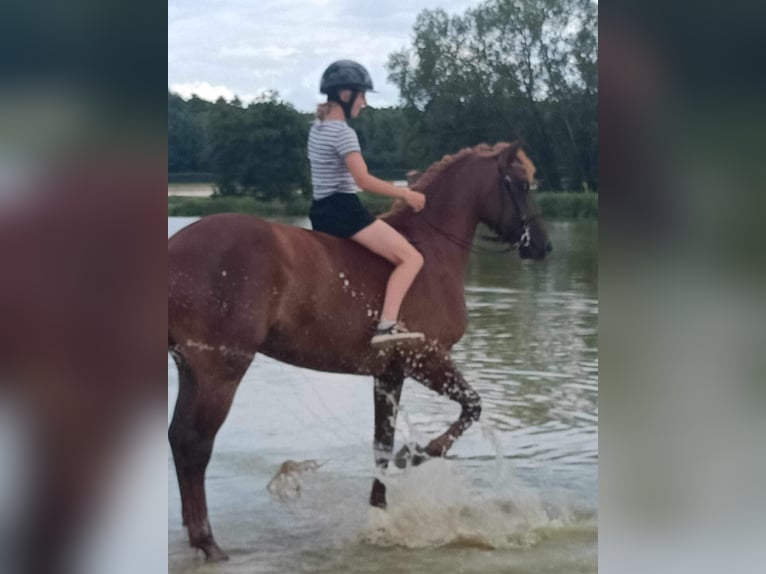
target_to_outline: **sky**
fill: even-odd
[[[398,89],[387,81],[386,62],[390,53],[411,45],[413,27],[417,16],[422,10],[440,8],[451,14],[463,14],[467,8],[479,5],[481,0],[216,0],[171,0],[168,5],[168,88],[188,99],[192,94],[213,101],[222,95],[227,101],[236,96],[247,104],[266,90],[277,90],[282,99],[304,112],[314,111],[317,103],[325,100],[318,90],[321,74],[330,63],[339,59],[354,59],[363,64],[371,73],[377,93],[368,95],[368,104],[374,107],[392,106],[398,104]]]

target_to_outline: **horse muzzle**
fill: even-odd
[[[525,242],[521,241],[519,245],[519,254],[522,259],[526,259],[543,260],[553,249],[551,242],[547,239],[542,247],[532,241]]]

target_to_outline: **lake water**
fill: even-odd
[[[215,183],[168,183],[168,196],[204,197],[209,197],[213,195],[215,191]],[[408,183],[404,180],[393,180],[392,183],[397,186],[401,187]]]
[[[299,369],[258,355],[242,382],[230,414],[218,435],[206,479],[211,524],[220,546],[230,554],[229,563],[205,564],[202,554],[188,547],[180,513],[180,496],[168,447],[168,564],[170,572],[230,573],[247,572],[568,573],[597,571],[598,361],[597,224],[593,222],[557,222],[549,225],[554,252],[545,262],[521,261],[516,253],[472,255],[466,286],[469,321],[466,334],[454,349],[453,358],[482,398],[482,419],[455,444],[448,459],[389,474],[388,512],[370,509],[367,504],[374,469],[372,450],[373,417],[372,378],[322,373]],[[410,380],[405,383],[397,429],[396,449],[408,438],[421,442],[442,432],[457,416],[459,407]],[[282,462],[315,460],[322,466],[293,476],[273,495],[266,488]],[[168,356],[168,423],[175,403],[178,373]],[[168,219],[169,236],[194,219]],[[293,224],[307,226],[307,219],[291,220]]]

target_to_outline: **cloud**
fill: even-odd
[[[199,97],[232,97],[236,94],[244,101],[248,101],[246,94],[256,94],[265,89],[275,89],[300,111],[312,111],[322,98],[318,91],[319,80],[323,70],[334,60],[348,58],[358,60],[369,69],[378,92],[370,97],[370,105],[377,107],[397,105],[399,96],[397,87],[388,83],[385,67],[389,53],[411,44],[411,32],[417,16],[423,9],[441,8],[452,14],[462,14],[467,7],[478,5],[480,0],[381,0],[375,3],[361,3],[355,0],[262,0],[256,3],[239,0],[223,0],[213,3],[200,0],[169,3],[168,12],[168,85],[196,89]]]
[[[220,96],[227,100],[232,100],[236,95],[234,91],[222,85],[212,85],[204,81],[198,81],[189,83],[180,83],[170,84],[170,89],[184,98],[188,99],[195,95],[202,99],[210,101],[216,101]]]
[[[301,53],[293,47],[281,47],[277,45],[271,45],[258,47],[253,45],[245,46],[223,46],[219,51],[219,55],[224,57],[241,58],[264,58],[274,60],[282,60]]]

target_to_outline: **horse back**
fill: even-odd
[[[314,369],[347,372],[365,371],[370,358],[369,339],[376,323],[392,265],[351,241],[247,215],[222,214],[204,218],[177,233],[169,241],[168,264],[168,309],[169,335],[172,342],[203,348],[232,348],[247,352],[260,352],[286,362]]]

